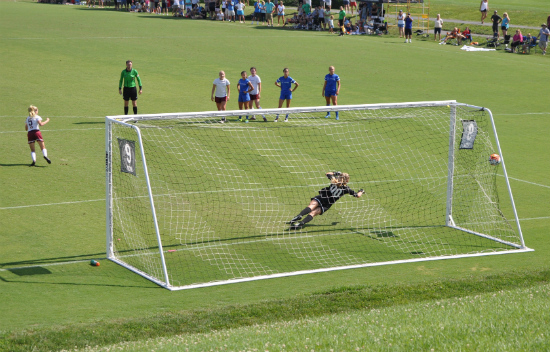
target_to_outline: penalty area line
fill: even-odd
[[[37,207],[46,206],[57,205],[76,204],[81,203],[96,202],[100,201],[105,203],[105,199],[96,199],[94,200],[87,200],[77,201],[67,202],[53,203],[41,204],[27,205],[8,207],[4,207],[0,208],[0,210],[18,209],[23,208]]]
[[[515,181],[526,183],[537,186],[546,188],[550,188],[550,186],[540,184],[524,180],[515,178],[509,176],[508,178]],[[500,174],[497,176],[504,177],[504,175],[500,175]]]

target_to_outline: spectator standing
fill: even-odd
[[[281,88],[281,90],[278,108],[281,108],[286,99],[286,107],[289,108],[292,97],[292,93],[297,89],[299,85],[293,78],[289,76],[289,69],[284,67],[283,72],[283,76],[278,79],[275,83],[276,86]],[[284,122],[288,122],[289,113],[288,115],[287,113]],[[278,122],[279,114],[277,114],[274,122]],[[292,88],[292,84],[296,84],[293,90]]]
[[[502,18],[498,15],[496,10],[495,10],[493,15],[491,18],[492,24],[493,22],[492,28],[494,37],[499,38],[499,34],[498,27],[501,22],[502,22]]]
[[[302,9],[305,14],[305,15],[309,15],[311,12],[311,6],[306,2],[302,5]]]
[[[332,21],[332,17],[330,13],[330,9],[329,7],[325,7],[323,8],[324,14],[324,18],[325,22],[323,25],[328,27],[330,31]],[[332,34],[332,31],[331,32]]]
[[[269,26],[273,27],[273,18],[274,4],[270,1],[272,0],[267,0],[267,2],[265,6],[266,8],[267,25],[269,28]]]
[[[260,4],[260,20],[262,23],[262,25],[265,25],[266,19],[266,6],[265,1],[262,0]]]
[[[283,24],[285,24],[285,17],[284,19],[285,11],[285,7],[283,3],[283,1],[279,1],[277,7],[278,27],[281,19],[283,19]]]
[[[122,70],[119,82],[119,94],[123,95],[124,103],[124,114],[127,115],[129,108],[129,100],[132,100],[133,110],[134,114],[137,114],[137,101],[138,97],[135,80],[137,80],[139,87],[139,94],[142,95],[142,82],[137,70],[133,69],[133,64],[131,60],[127,60],[126,63],[126,68]],[[121,88],[124,87],[124,90]]]
[[[405,37],[404,31],[405,23],[405,15],[403,12],[403,10],[399,10],[399,12],[397,16],[397,19],[399,31],[399,38]]]
[[[550,35],[550,31],[548,28],[547,24],[542,24],[541,27],[542,27],[539,33],[538,39],[539,43],[539,47],[541,48],[543,56],[544,55],[546,54],[548,40]]]
[[[501,24],[501,28],[504,39],[507,34],[507,31],[509,27],[510,22],[510,18],[506,12],[503,13],[503,18]]]
[[[324,7],[328,7],[329,11],[330,12],[332,4],[332,0],[325,0],[324,3]]]
[[[235,14],[233,2],[230,0],[228,0],[226,5],[227,11],[227,13],[226,20],[235,22]]]
[[[251,24],[254,24],[255,19],[257,23],[258,25],[259,23],[260,13],[261,11],[260,6],[261,8],[261,4],[260,0],[256,0],[254,3],[254,12],[253,12]]]
[[[329,24],[329,32],[330,34],[334,33],[334,23],[333,25],[334,16],[332,15],[330,15]]]
[[[32,164],[31,162],[30,166],[35,166],[36,160],[35,146],[35,142],[38,142],[43,154],[44,159],[51,165],[51,161],[48,157],[47,151],[45,147],[44,141],[40,131],[40,126],[42,126],[49,122],[49,117],[43,123],[41,118],[38,114],[38,107],[31,105],[28,109],[29,115],[26,120],[25,129],[27,132],[28,142],[31,152]]]
[[[199,7],[199,0],[192,0],[192,9],[195,10]]]
[[[243,0],[240,0],[239,3],[236,4],[237,16],[240,22],[241,23],[245,23],[244,14],[245,4],[244,6]],[[245,73],[246,75],[246,72]]]
[[[409,42],[410,44],[412,41],[412,31],[413,19],[410,14],[408,12],[405,18],[405,43]]]
[[[353,16],[354,11],[354,7],[357,13],[358,13],[357,7],[357,3],[356,0],[351,0],[350,3],[349,7],[351,11],[351,16]]]
[[[226,106],[227,102],[230,98],[230,82],[225,77],[225,72],[220,70],[219,74],[219,78],[216,78],[213,82],[212,92],[211,95],[211,100],[216,102],[217,107],[218,111],[222,111],[226,110]],[[226,121],[224,116],[220,122],[223,123]]]
[[[325,75],[325,80],[322,92],[322,96],[326,98],[326,105],[329,106],[332,99],[332,103],[335,107],[337,104],[337,98],[339,94],[340,86],[340,80],[339,76],[335,74],[335,70],[334,66],[329,66],[329,74]],[[336,120],[339,120],[339,113],[340,112],[336,111]],[[325,118],[330,118],[330,111],[326,114]]]
[[[340,6],[339,18],[338,22],[339,21],[340,32],[339,36],[343,36],[344,34],[344,22],[346,14],[343,6]]]
[[[321,25],[323,30],[327,29],[326,28],[325,17],[325,10],[320,6],[319,5],[318,12],[319,22]]]
[[[481,24],[483,24],[487,16],[489,8],[488,0],[481,0],[480,6],[481,18]]]
[[[441,41],[441,33],[443,22],[443,21],[441,18],[440,14],[437,14],[437,17],[435,21],[434,22],[434,41],[437,40]],[[440,38],[436,39],[436,35],[440,36],[438,37]]]
[[[547,21],[547,28],[550,28],[550,16],[548,16]]]
[[[349,0],[342,0],[342,5],[344,6],[342,6],[344,10],[345,11],[349,12]]]

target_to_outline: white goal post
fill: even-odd
[[[392,264],[533,251],[525,245],[492,113],[489,109],[451,101],[331,106],[279,109],[111,116],[106,117],[106,158],[107,258],[170,290],[177,290],[328,271]],[[325,173],[339,171],[350,174],[349,189],[366,191],[360,198],[344,196],[323,213],[301,227],[292,227],[288,222],[307,207],[313,197],[330,184]],[[495,153],[502,157],[499,165],[490,164],[489,156]],[[273,123],[279,115],[288,117],[288,122]]]

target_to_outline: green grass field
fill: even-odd
[[[379,287],[388,307],[415,302],[432,302],[413,309],[428,309],[439,296],[439,287],[455,279],[461,283],[444,298],[467,296],[478,286],[480,294],[548,283],[547,274],[536,280],[524,279],[549,269],[548,241],[550,185],[547,177],[550,167],[547,134],[550,126],[546,95],[548,58],[538,54],[467,53],[455,48],[416,39],[409,45],[394,37],[335,37],[322,32],[305,32],[217,22],[184,20],[79,7],[0,1],[0,57],[3,67],[0,89],[0,186],[0,299],[2,303],[0,350],[60,349],[111,344],[145,338],[243,327],[252,323],[276,323],[308,316],[323,317],[323,305],[313,314],[300,303],[285,314],[267,316],[297,298],[306,303],[318,294],[331,298],[335,289],[346,287]],[[139,99],[139,113],[180,112],[215,110],[215,104],[209,100],[212,82],[222,68],[233,83],[241,71],[255,65],[263,81],[262,107],[276,108],[279,93],[273,83],[285,66],[300,84],[292,102],[293,106],[322,106],[321,88],[328,66],[333,64],[343,81],[339,104],[353,104],[453,99],[490,108],[494,114],[526,243],[534,252],[521,254],[450,260],[351,270],[175,292],[169,292],[115,264],[102,259],[100,268],[88,266],[89,260],[105,258],[105,150],[103,117],[123,113],[122,101],[117,91],[119,75],[126,59],[132,59],[143,80],[144,92]],[[38,105],[41,116],[52,119],[42,130],[52,162],[50,166],[39,158],[38,167],[28,168],[30,157],[23,125],[28,104]],[[449,6],[445,17],[468,19],[477,17],[476,1],[432,2],[432,7]],[[429,345],[439,349],[450,349],[442,336],[434,346],[424,332],[420,338],[413,330],[403,337],[401,349],[423,349]],[[539,24],[546,20],[543,0],[520,1],[502,1],[505,8],[529,11]],[[507,328],[494,307],[478,305],[483,314],[469,316],[479,324],[492,319],[501,332]],[[191,315],[200,317],[202,329],[186,330],[179,317]],[[532,345],[510,345],[509,350],[548,349],[548,343],[526,338]],[[346,306],[347,299],[337,299],[333,305],[344,313],[371,305]],[[534,316],[522,327],[541,326],[533,331],[548,336],[548,330]],[[163,329],[168,316],[175,316],[174,329]],[[546,295],[534,295],[539,308],[544,309]],[[228,109],[237,109],[237,103],[232,98]],[[460,328],[450,323],[447,327],[459,333]],[[330,339],[323,344],[341,347]],[[486,340],[494,331],[481,332]],[[410,286],[408,290],[397,289],[403,284]],[[403,296],[393,297],[390,292],[400,292]],[[418,298],[414,292],[426,288]],[[237,344],[228,349],[247,348]]]

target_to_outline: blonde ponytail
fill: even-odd
[[[29,116],[32,118],[36,116],[37,107],[32,105],[30,105],[28,109]]]

